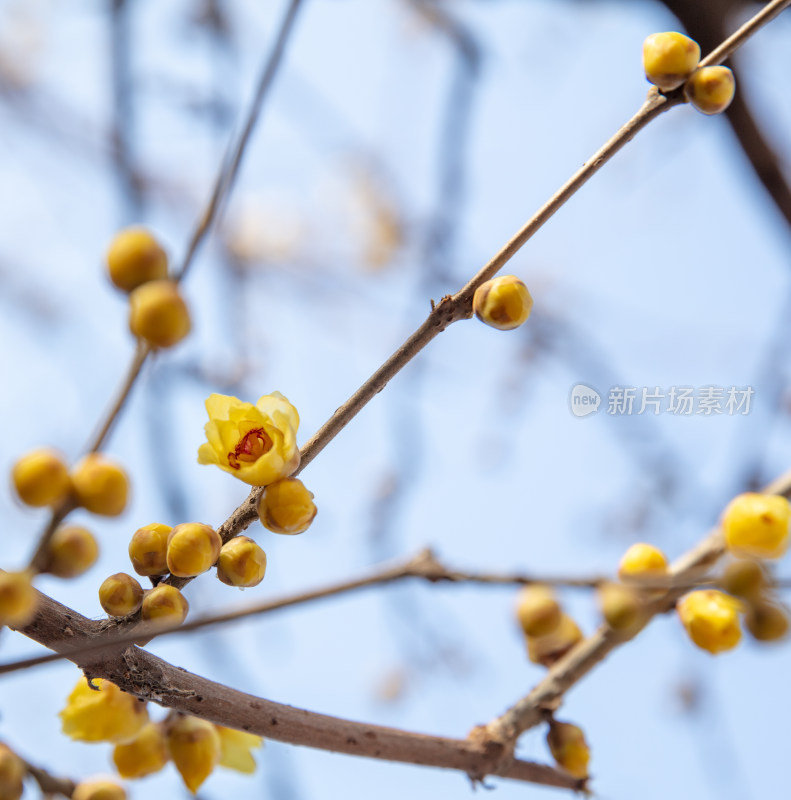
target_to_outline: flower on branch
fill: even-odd
[[[81,678],[69,696],[65,707],[60,713],[63,733],[74,739],[89,742],[101,742],[122,743],[132,740],[148,721],[148,712],[145,704],[133,696],[124,692],[114,684],[102,679],[95,679],[92,686],[85,678]]]
[[[235,397],[213,394],[205,401],[209,419],[205,427],[207,442],[200,446],[197,460],[202,464],[213,464],[248,484],[255,486],[266,486],[274,481],[292,474],[298,466],[300,456],[296,441],[299,418],[298,412],[281,393],[275,392],[259,399],[255,405],[240,401]]]

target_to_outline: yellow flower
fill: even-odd
[[[217,725],[216,729],[220,737],[221,751],[219,765],[246,774],[252,774],[255,770],[256,764],[251,752],[252,748],[262,747],[262,737],[241,731],[236,730]]]
[[[292,474],[299,464],[300,454],[295,440],[300,418],[297,411],[281,393],[275,392],[260,398],[255,405],[243,402],[234,397],[212,394],[205,402],[210,421],[205,426],[207,442],[200,446],[197,460],[202,464],[214,464],[248,484],[255,486],[266,486],[274,481]]]
[[[93,689],[85,678],[81,678],[69,696],[66,707],[60,712],[63,733],[76,740],[91,742],[104,741],[114,743],[122,743],[132,740],[149,720],[146,705],[133,696],[123,692],[115,685],[102,679],[95,679],[93,683],[99,690]]]
[[[687,594],[677,605],[677,612],[689,636],[697,646],[714,654],[734,648],[742,638],[738,615],[741,605],[738,600],[717,590],[699,590]]]

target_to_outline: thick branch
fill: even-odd
[[[444,738],[346,720],[291,707],[241,692],[190,673],[136,647],[106,649],[81,658],[71,657],[89,676],[107,679],[137,697],[229,727],[288,743],[365,757],[463,771],[476,781],[495,773],[495,768],[503,761],[504,747],[500,743]],[[37,619],[19,631],[42,644],[57,650],[94,639],[101,634],[102,624],[88,619],[44,595],[40,595]],[[495,774],[511,779],[570,789],[583,789],[586,783],[549,766],[509,760],[508,766]]]

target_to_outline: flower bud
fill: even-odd
[[[533,305],[533,300],[525,284],[517,276],[509,275],[495,278],[485,282],[475,290],[473,301],[473,310],[476,316],[484,323],[500,330],[509,330],[517,328],[528,319]]]
[[[726,565],[718,582],[721,588],[726,592],[739,598],[751,598],[761,593],[767,582],[767,575],[765,569],[759,561],[754,559],[744,559],[740,558],[731,561]]]
[[[643,66],[647,80],[666,92],[681,85],[697,66],[700,58],[700,47],[694,40],[678,32],[665,32],[648,35],[643,44]]]
[[[72,795],[72,800],[126,800],[127,796],[126,792],[123,787],[111,781],[103,780],[94,780],[92,781],[87,781],[77,784]]]
[[[186,619],[189,608],[187,601],[176,587],[165,584],[160,584],[144,594],[141,610],[141,615],[143,620],[154,622],[161,624],[165,627],[178,626]]]
[[[516,613],[520,624],[526,636],[539,637],[552,633],[559,625],[562,614],[561,608],[551,588],[545,585],[537,584],[530,584],[520,591],[517,602]]]
[[[666,577],[668,573],[668,565],[666,557],[657,547],[644,543],[637,543],[628,548],[619,565],[618,575],[623,580],[634,579],[635,583],[639,583],[639,579],[644,578],[649,580]]]
[[[688,101],[698,110],[707,115],[713,115],[725,111],[730,104],[735,94],[735,80],[732,72],[728,67],[720,66],[707,66],[696,70],[687,80],[684,87],[684,93]]]
[[[218,764],[221,752],[220,737],[213,723],[191,716],[180,716],[170,725],[168,733],[168,744],[171,757],[188,789],[194,794]]]
[[[4,744],[0,742],[0,799],[5,800],[19,800],[23,792],[23,781],[27,773],[25,765],[19,757]]]
[[[133,740],[127,743],[116,745],[113,752],[113,761],[120,776],[126,779],[137,779],[159,771],[164,768],[169,759],[169,755],[166,736],[162,725],[149,722],[144,726]]]
[[[70,488],[70,481],[67,467],[60,455],[54,450],[47,448],[40,448],[26,454],[16,461],[12,471],[12,478],[15,490],[21,501],[27,505],[36,507],[56,504],[64,500]]]
[[[222,545],[222,540],[218,533],[210,526],[198,523],[184,523],[174,527],[168,535],[167,544],[167,566],[172,575],[179,577],[193,577],[206,571],[217,561]]]
[[[745,617],[745,626],[754,639],[762,642],[775,641],[785,638],[789,629],[789,621],[787,609],[776,603],[762,598],[749,603]]]
[[[622,584],[609,582],[601,585],[598,589],[599,604],[604,618],[608,625],[615,631],[628,632],[639,624],[643,616],[643,610],[640,596],[635,590]]]
[[[722,517],[722,529],[727,548],[736,555],[771,559],[778,558],[786,552],[789,542],[789,523],[791,519],[791,506],[785,497],[753,493],[744,493],[733,499],[726,508]]]
[[[84,573],[96,562],[99,552],[98,545],[93,535],[85,528],[78,526],[60,526],[53,534],[48,544],[45,566],[43,571],[62,578],[74,578]]]
[[[301,480],[294,478],[283,478],[268,485],[260,497],[257,511],[262,524],[271,531],[282,534],[298,534],[304,532],[311,524],[317,512],[313,499],[314,495],[305,487]]]
[[[63,733],[76,740],[88,742],[101,742],[122,743],[133,739],[148,721],[148,714],[146,704],[135,697],[124,692],[114,684],[102,679],[94,679],[92,688],[87,679],[81,678],[69,696],[65,708],[59,712]]]
[[[527,645],[529,661],[549,667],[561,658],[575,645],[584,638],[578,626],[570,616],[562,614],[559,624],[551,633],[538,637],[527,637]]]
[[[134,569],[139,575],[147,576],[164,575],[168,573],[167,556],[167,545],[168,537],[172,529],[170,526],[158,523],[152,523],[137,530],[133,535],[128,548],[129,556]]]
[[[78,503],[92,513],[108,516],[119,516],[126,506],[128,493],[128,480],[125,472],[117,463],[98,453],[91,453],[83,458],[72,470],[71,479]]]
[[[32,574],[27,570],[18,572],[0,572],[0,626],[5,625],[15,628],[23,627],[34,619],[38,604],[38,596],[32,584]]]
[[[130,310],[129,325],[133,334],[145,340],[154,347],[161,348],[171,347],[186,337],[191,328],[190,315],[186,304],[180,293],[176,282],[168,280],[158,280],[142,284],[130,294]]]
[[[738,615],[740,603],[732,597],[716,590],[698,590],[688,594],[677,603],[677,611],[680,619],[692,641],[699,647],[713,654],[732,649],[739,643],[741,636]]]
[[[262,737],[222,726],[214,725],[220,738],[221,750],[219,765],[246,774],[252,774],[255,770],[256,764],[251,752],[251,748],[258,748],[262,746]]]
[[[110,616],[121,617],[127,616],[138,611],[142,605],[144,593],[140,583],[130,575],[123,573],[117,573],[108,577],[101,585],[99,589],[99,601],[104,611]]]
[[[266,554],[259,545],[250,538],[245,536],[237,536],[222,546],[217,565],[217,576],[219,580],[228,585],[246,588],[258,585],[264,578],[267,562]]]
[[[144,228],[130,227],[118,232],[111,243],[107,255],[107,266],[110,279],[119,289],[129,292],[146,282],[167,278],[168,260],[166,254],[154,236]]]
[[[557,764],[574,777],[580,779],[588,778],[588,765],[590,758],[590,751],[586,742],[583,731],[577,726],[569,723],[559,722],[552,719],[550,723],[547,740],[550,751]]]

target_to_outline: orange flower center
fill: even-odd
[[[272,448],[273,444],[271,439],[262,428],[251,430],[241,438],[234,451],[228,453],[228,462],[231,467],[235,469],[240,469],[240,462],[250,463],[254,462]]]

